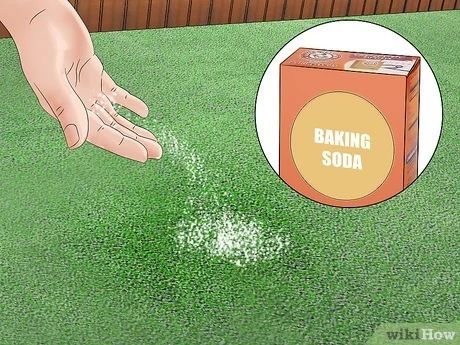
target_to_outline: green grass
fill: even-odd
[[[414,185],[390,201],[363,209],[340,209],[319,205],[292,192],[270,169],[258,145],[253,118],[255,96],[260,78],[273,55],[294,35],[325,20],[300,21],[93,34],[96,52],[114,79],[147,102],[152,117],[136,122],[155,132],[170,131],[201,157],[208,180],[191,184],[183,162],[166,149],[163,160],[142,165],[106,153],[87,144],[75,151],[68,151],[58,125],[41,110],[22,74],[12,40],[0,40],[0,282],[0,344],[340,344],[361,345],[382,322],[446,322],[460,320],[459,161],[459,97],[460,11],[365,17],[395,30],[414,43],[429,62],[440,84],[444,107],[444,124],[440,145],[430,165]],[[267,236],[278,235],[290,240],[284,252],[275,258],[238,267],[224,258],[213,257],[200,250],[180,251],[177,246],[178,224],[187,217],[201,216],[188,202],[189,196],[203,196],[203,189],[236,214],[258,221]],[[204,200],[205,207],[216,209],[212,201]]]

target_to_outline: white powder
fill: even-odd
[[[182,164],[188,175],[189,184],[202,187],[202,192],[196,195],[190,195],[188,199],[188,211],[184,209],[184,219],[176,225],[178,231],[177,238],[178,247],[182,251],[199,251],[211,256],[223,259],[238,266],[243,266],[253,263],[273,259],[281,255],[289,244],[288,240],[266,229],[258,222],[243,215],[232,212],[229,207],[220,203],[216,188],[209,184],[204,162],[198,154],[184,141],[179,141],[171,131],[161,126],[158,122],[154,121],[159,129],[157,133],[160,142],[163,146],[165,154],[174,156],[176,160]]]
[[[164,151],[176,157],[184,166],[186,170],[189,175],[190,182],[203,184],[207,179],[203,172],[204,168],[203,164],[201,160],[195,152],[184,143],[179,142],[177,138],[169,131],[163,129],[157,134],[161,138],[160,142],[164,146]]]
[[[218,214],[205,214],[188,220],[184,220],[178,224],[179,231],[178,240],[179,247],[183,250],[198,250],[206,253],[212,256],[222,258],[239,266],[243,266],[263,260],[267,260],[272,259],[281,254],[288,242],[279,236],[270,236],[260,225],[253,221],[245,219],[244,216],[235,214],[228,210]]]

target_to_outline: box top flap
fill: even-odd
[[[341,51],[307,48],[299,48],[288,58],[280,65],[285,66],[293,66],[311,68],[339,70],[381,74],[399,75],[407,76],[419,62],[420,58],[416,56],[410,56],[387,54],[368,53]]]

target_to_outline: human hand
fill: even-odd
[[[101,62],[95,54],[89,33],[73,7],[65,0],[27,0],[18,5],[15,0],[2,0],[14,6],[24,6],[14,11],[10,7],[6,18],[0,18],[12,35],[18,49],[24,74],[43,108],[53,117],[58,120],[63,130],[68,147],[74,149],[80,147],[86,140],[95,145],[118,155],[142,162],[150,158],[160,159],[163,150],[152,133],[132,123],[118,114],[113,107],[115,103],[125,107],[143,117],[148,116],[148,108],[141,100],[130,94],[115,83],[105,71]]]

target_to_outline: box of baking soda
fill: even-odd
[[[305,196],[323,204],[342,207],[357,207],[371,205],[387,199],[399,193],[417,178],[418,153],[420,57],[406,56],[300,48],[280,65],[280,177],[294,189]]]

